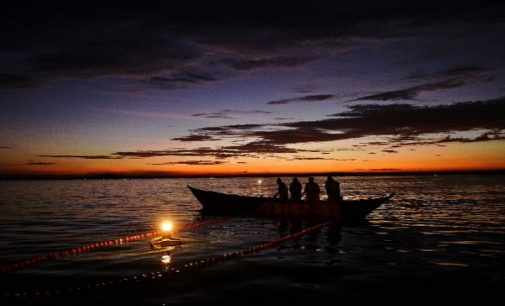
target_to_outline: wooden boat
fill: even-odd
[[[320,218],[336,218],[348,222],[355,222],[363,219],[372,211],[390,199],[394,195],[392,194],[383,197],[355,200],[344,200],[337,202],[320,201],[316,203],[309,204],[304,202],[295,202],[291,201],[283,203],[275,199],[267,197],[256,197],[222,193],[211,191],[207,191],[188,186],[188,187],[203,207],[202,213],[208,215],[237,216],[285,217],[296,217],[305,218],[309,217]]]

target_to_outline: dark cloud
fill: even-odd
[[[502,115],[505,111],[505,98],[493,99],[495,100],[456,103],[451,105],[417,106],[406,104],[380,105],[356,105],[350,106],[348,111],[334,114],[335,118],[312,121],[303,121],[282,123],[266,125],[247,125],[211,127],[195,130],[194,133],[208,136],[225,137],[234,137],[244,139],[255,139],[252,144],[270,145],[276,148],[290,144],[331,141],[349,139],[355,139],[370,136],[397,137],[394,141],[398,144],[408,141],[418,140],[418,136],[426,134],[446,133],[448,134],[459,131],[483,130],[490,131],[501,131],[505,129],[505,119]],[[391,141],[377,141],[358,146],[375,145],[392,145]],[[486,141],[493,140],[490,133],[485,137],[480,137],[477,141]]]
[[[111,159],[132,158],[144,158],[172,156],[210,157],[220,159],[239,157],[256,157],[280,154],[321,153],[317,150],[300,149],[287,146],[293,144],[365,138],[370,136],[389,138],[385,141],[374,141],[359,146],[376,145],[382,146],[387,145],[392,146],[381,151],[387,153],[399,153],[393,148],[416,145],[440,145],[451,142],[475,142],[505,140],[505,118],[501,115],[505,113],[505,97],[487,101],[465,102],[448,105],[426,106],[417,106],[406,104],[380,105],[351,105],[348,111],[334,114],[335,118],[312,121],[303,121],[264,125],[256,124],[246,124],[210,127],[194,130],[192,135],[186,136],[197,140],[212,137],[231,137],[239,139],[243,142],[250,140],[249,142],[213,148],[209,147],[201,147],[185,149],[152,150],[136,151],[121,151],[105,155],[41,155],[38,157],[51,158]],[[472,138],[453,137],[450,133],[483,130],[482,135]],[[438,135],[442,133],[448,134],[443,138],[435,138],[429,135]]]
[[[153,157],[174,156],[219,156],[223,158],[231,156],[230,154],[221,150],[208,148],[209,147],[199,147],[201,148],[189,149],[178,149],[156,150],[132,151],[121,151],[113,153],[113,155],[122,157],[123,158],[149,158]]]
[[[494,76],[490,74],[488,70],[484,68],[475,66],[458,66],[434,73],[430,74],[418,73],[412,75],[407,78],[412,79],[437,79],[434,81],[398,90],[387,91],[376,94],[369,95],[350,100],[353,101],[359,101],[370,100],[383,101],[406,100],[411,100],[416,98],[421,92],[427,92],[451,89],[461,87],[472,83],[473,82],[488,82],[493,80]]]
[[[279,56],[271,57],[255,59],[230,59],[225,61],[226,64],[233,68],[237,70],[251,70],[263,68],[290,68],[300,66],[315,60],[315,57],[299,57]]]
[[[299,160],[303,160],[307,161],[314,160],[333,160],[329,158],[319,157],[307,157],[302,156],[298,157],[295,157],[287,159],[292,161]]]
[[[112,153],[114,154],[111,155],[123,158],[144,158],[168,156],[189,156],[212,157],[220,159],[243,156],[255,157],[260,154],[280,154],[289,153],[312,152],[308,150],[295,149],[264,142],[251,142],[246,144],[225,146],[219,148],[201,147],[189,149],[175,149],[161,150],[139,151],[125,151]]]
[[[37,85],[38,83],[37,81],[28,76],[27,76],[16,74],[0,73],[0,89],[5,89],[22,88],[33,87]]]
[[[292,103],[305,102],[316,102],[325,101],[327,100],[335,97],[335,95],[331,94],[319,94],[315,95],[309,95],[298,97],[290,98],[286,99],[274,100],[267,102],[267,104],[272,105],[279,105]]]
[[[237,118],[233,116],[248,115],[260,115],[271,114],[271,112],[262,110],[238,110],[227,109],[216,112],[210,112],[198,113],[192,114],[192,116],[197,117],[199,117],[211,119],[235,119]]]
[[[99,9],[93,6],[76,8],[72,5],[64,6],[32,3],[28,6],[9,4],[2,11],[0,29],[2,50],[19,55],[23,59],[6,69],[4,64],[3,87],[33,86],[44,81],[65,78],[89,78],[114,75],[131,76],[145,84],[166,89],[178,88],[215,81],[226,77],[217,72],[224,67],[236,74],[267,68],[290,68],[305,65],[325,55],[347,50],[359,40],[359,44],[370,41],[410,35],[432,23],[451,20],[461,20],[461,14],[472,21],[487,22],[499,18],[503,5],[491,8],[473,3],[455,6],[444,6],[438,3],[435,7],[410,3],[406,6],[394,0],[391,5],[383,4],[310,4],[306,3],[302,6],[273,4],[263,6],[256,3],[246,8],[218,4],[193,6],[181,3],[136,5],[119,8],[101,4]],[[394,21],[403,21],[401,27]]]
[[[118,75],[141,81],[148,86],[154,86],[164,89],[174,89],[203,84],[264,68],[292,68],[307,64],[317,58],[313,56],[290,54],[293,47],[299,46],[301,42],[318,38],[312,35],[318,31],[312,31],[299,35],[287,34],[273,25],[265,29],[252,25],[241,25],[237,27],[222,27],[213,21],[206,24],[189,23],[185,20],[170,19],[165,16],[153,16],[143,13],[129,12],[119,18],[108,16],[98,16],[94,18],[55,18],[36,27],[33,19],[26,22],[32,27],[15,26],[20,21],[12,20],[13,29],[7,31],[8,27],[0,27],[7,35],[0,44],[9,51],[23,56],[25,60],[11,65],[7,71],[3,62],[4,72],[0,77],[0,86],[9,88],[35,86],[40,82],[71,78],[93,78],[105,76]],[[270,46],[277,45],[285,49],[282,56],[277,52],[261,50],[266,45]],[[28,72],[29,76],[19,75],[16,71]],[[249,43],[243,41],[246,31],[250,34],[247,39]],[[270,38],[265,40],[265,33],[270,33]],[[249,52],[241,52],[244,47]],[[249,49],[247,45],[257,46]],[[25,11],[20,15],[27,15]]]
[[[442,90],[456,88],[465,85],[465,81],[458,79],[448,79],[450,80],[439,81],[441,82],[428,83],[399,90],[387,91],[376,94],[360,97],[350,101],[359,101],[370,100],[383,101],[406,100],[411,100],[415,98],[422,92]]]
[[[425,106],[417,106],[405,104],[381,105],[355,105],[350,107],[350,111],[334,114],[337,118],[324,120],[287,123],[281,125],[296,129],[291,133],[295,136],[286,143],[305,142],[310,139],[309,134],[314,136],[313,141],[322,140],[334,140],[356,138],[370,136],[395,135],[399,137],[413,137],[424,134],[437,133],[450,133],[456,131],[466,131],[479,129],[488,130],[500,130],[505,129],[505,120],[501,115],[505,110],[505,97],[493,100],[472,102],[464,102],[447,105]],[[259,134],[264,136],[265,140],[271,139],[275,144],[282,141],[275,130],[270,136],[268,132]],[[328,133],[328,131],[334,131],[343,133]],[[286,132],[280,131],[279,136]]]
[[[218,165],[226,163],[223,161],[219,161],[199,160],[189,160],[187,161],[168,162],[162,163],[154,163],[150,165],[196,165],[200,166],[211,165]]]
[[[186,157],[210,157],[219,159],[223,159],[242,156],[255,157],[266,154],[290,154],[308,152],[319,152],[312,150],[290,148],[283,146],[277,145],[267,142],[255,141],[244,144],[232,145],[215,148],[207,147],[201,147],[185,149],[175,148],[176,149],[156,150],[122,151],[115,152],[108,155],[39,155],[39,157],[50,158],[67,158],[90,159],[112,159],[135,158],[146,158],[171,156]]]
[[[34,161],[30,161],[26,163],[26,165],[33,166],[47,166],[53,165],[57,164],[53,162],[48,162]]]
[[[279,67],[296,67],[317,59],[315,55],[310,56],[291,53],[288,51],[308,45],[317,46],[332,38],[341,40],[342,36],[340,33],[336,33],[328,28],[303,27],[289,27],[285,25],[266,25],[240,24],[233,28],[218,26],[210,26],[214,29],[212,33],[207,33],[195,32],[193,36],[198,43],[207,47],[215,53],[236,54],[232,57],[226,57],[221,60],[222,63],[236,70],[247,71],[260,68]]]
[[[184,88],[185,86],[197,84],[201,84],[211,82],[218,80],[219,79],[213,76],[208,73],[187,71],[180,71],[168,76],[154,76],[149,79],[149,84],[158,86],[158,87],[166,89]]]
[[[255,141],[244,144],[228,146],[224,147],[224,148],[233,152],[234,151],[240,154],[278,154],[306,152],[313,152],[315,151],[301,149],[287,148],[289,147],[281,146],[277,145],[270,142],[262,141]]]
[[[91,77],[115,74],[138,75],[171,69],[181,69],[181,74],[184,70],[184,66],[204,55],[203,51],[184,39],[177,35],[169,24],[156,24],[131,15],[121,19],[109,18],[90,20],[60,20],[49,23],[45,26],[39,37],[31,41],[31,70],[36,73],[40,73],[50,77]]]
[[[212,141],[217,139],[207,135],[203,135],[191,134],[189,135],[180,137],[172,138],[172,140],[183,141],[187,142],[198,141]]]
[[[100,155],[68,155],[60,154],[57,154],[53,155],[40,155],[37,157],[46,158],[60,158],[79,159],[97,160],[102,159],[118,159],[122,158],[120,156]]]
[[[357,151],[361,151],[361,149],[351,148],[347,148],[343,147],[345,148],[336,148],[331,151],[338,152],[348,152]],[[330,152],[322,152],[322,154],[330,154]]]
[[[411,74],[408,78],[413,80],[422,79],[443,78],[450,77],[448,78],[457,77],[472,77],[478,75],[487,74],[491,71],[485,67],[475,66],[464,65],[462,66],[458,66],[452,67],[442,71],[438,71],[433,73],[421,73],[419,72]]]
[[[212,132],[226,131],[235,130],[249,130],[263,127],[265,125],[259,124],[238,124],[234,125],[230,125],[213,127],[207,127],[196,130],[205,132],[207,131]]]
[[[192,131],[192,135],[197,135],[209,137],[214,137],[214,139],[219,139],[219,137],[223,137],[234,136],[242,133],[246,131],[264,128],[265,126],[261,124],[239,124],[235,125],[218,126],[210,127],[206,127],[197,129]],[[184,137],[180,137],[176,140],[184,140]],[[207,140],[205,137],[203,140]]]
[[[112,153],[109,155],[39,155],[39,157],[48,158],[64,158],[87,159],[103,159],[108,160],[130,158],[149,158],[153,157],[176,156],[206,156],[224,158],[235,156],[237,152],[232,152],[220,149],[214,149],[207,147],[198,147],[200,148],[188,149],[178,149],[156,150],[130,151],[121,151]]]
[[[389,143],[386,141],[371,141],[373,142],[368,142],[367,145],[371,145],[378,146],[388,145]]]
[[[474,137],[467,138],[463,137],[456,137],[449,135],[440,138],[430,139],[426,140],[418,137],[414,137],[408,141],[393,137],[389,142],[395,144],[390,147],[393,148],[397,148],[409,146],[430,145],[435,145],[441,147],[445,147],[445,143],[469,143],[489,141],[505,140],[505,131],[501,130],[496,130],[498,131],[484,132],[478,136]]]
[[[326,160],[331,161],[346,162],[355,161],[357,160],[352,158],[344,159],[332,158],[320,157],[302,156],[295,156],[297,157],[288,158],[287,160],[295,161],[300,160],[304,160],[308,161],[313,160]]]

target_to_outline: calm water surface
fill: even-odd
[[[326,295],[359,296],[364,288],[379,296],[388,296],[391,292],[390,284],[397,288],[409,284],[429,287],[428,294],[442,290],[427,285],[434,279],[469,287],[480,283],[491,292],[505,283],[505,176],[452,175],[448,176],[392,176],[340,177],[344,193],[348,198],[376,196],[394,192],[397,196],[371,214],[364,225],[345,227],[339,232],[326,228],[322,232],[259,254],[220,265],[181,278],[180,282],[159,284],[154,292],[144,291],[125,300],[137,304],[197,303],[203,301],[237,301],[247,296],[249,302],[261,302],[258,291],[271,296],[311,300]],[[258,178],[235,178],[227,179],[72,180],[64,181],[0,181],[0,261],[4,263],[90,242],[116,238],[129,233],[150,230],[157,226],[162,219],[169,218],[179,225],[198,221],[201,217],[199,211],[200,206],[187,189],[187,185],[232,193],[270,195],[274,193],[275,178],[262,178],[262,184],[258,184]],[[114,278],[166,269],[175,263],[201,258],[275,239],[304,224],[282,224],[274,220],[237,218],[189,232],[182,232],[177,235],[189,242],[172,252],[170,264],[162,264],[161,259],[165,252],[151,250],[146,240],[115,248],[49,262],[21,271],[2,275],[3,289],[8,292],[40,287],[47,288],[71,286],[78,283]],[[325,178],[319,177],[317,181],[322,183]]]

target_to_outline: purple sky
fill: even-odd
[[[319,159],[331,147],[333,151],[377,139],[389,141],[378,150],[389,150],[393,145],[409,147],[408,141],[432,145],[448,136],[462,140],[457,143],[493,142],[497,152],[503,152],[504,120],[492,114],[503,110],[505,91],[505,20],[494,7],[466,8],[437,15],[429,8],[413,14],[408,7],[385,16],[381,7],[358,13],[357,5],[320,18],[335,18],[321,23],[316,10],[304,21],[299,11],[288,11],[293,16],[286,22],[256,21],[249,15],[219,22],[212,18],[195,20],[184,15],[167,18],[148,9],[135,15],[131,9],[118,12],[109,8],[93,17],[64,15],[46,20],[39,17],[16,22],[22,8],[13,8],[2,31],[7,35],[0,47],[0,99],[2,107],[0,114],[0,170],[15,171],[17,166],[51,169],[52,164],[61,165],[80,156],[83,162],[127,157],[117,152],[162,151],[158,156],[171,163],[194,159],[192,154],[179,154],[177,150],[184,149],[200,152],[202,147],[232,152],[229,158],[215,152],[200,157],[226,164],[231,158],[300,158],[305,154]],[[435,116],[442,104],[459,113],[432,123],[430,128],[402,122],[377,128],[357,122],[350,126],[336,120],[349,113],[362,118],[369,116],[360,106],[373,105],[375,112],[396,118],[390,109],[399,104],[412,106],[404,114],[423,122],[423,116]],[[255,124],[254,128],[232,130],[227,126]],[[463,102],[483,101],[477,107],[462,107]],[[155,162],[144,156],[135,156],[142,159],[138,166]],[[286,129],[293,131],[294,136],[280,139]],[[472,116],[486,116],[487,121],[467,119]],[[369,147],[366,153],[378,151],[376,147]],[[345,19],[347,12],[355,13],[352,18]],[[37,16],[34,8],[27,16]],[[397,136],[404,136],[403,140],[391,140]],[[332,153],[330,158],[339,159],[338,154]],[[218,132],[208,127],[221,127]],[[129,160],[124,169],[132,167]]]

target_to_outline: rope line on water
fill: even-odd
[[[139,284],[145,282],[151,282],[182,274],[185,272],[191,272],[199,269],[206,268],[230,260],[255,254],[276,247],[285,242],[298,239],[306,235],[320,230],[320,229],[328,223],[321,223],[292,234],[284,236],[278,239],[263,243],[258,244],[254,246],[231,252],[227,252],[217,256],[212,256],[202,259],[198,259],[171,267],[165,271],[159,271],[139,274],[123,277],[113,280],[95,282],[83,286],[60,289],[44,290],[36,290],[12,293],[4,293],[4,297],[9,298],[51,297],[53,296],[68,295],[83,293],[92,290],[110,288],[131,284]]]
[[[149,232],[137,233],[125,236],[115,239],[94,242],[75,247],[57,251],[54,251],[44,255],[39,255],[23,260],[4,265],[0,265],[0,272],[4,273],[13,272],[31,267],[48,261],[62,259],[71,256],[75,256],[97,250],[107,248],[122,246],[129,243],[151,238],[160,235],[162,231],[151,231]],[[227,219],[221,219],[217,220],[210,220],[183,225],[179,231],[192,230],[209,225],[227,222]]]

